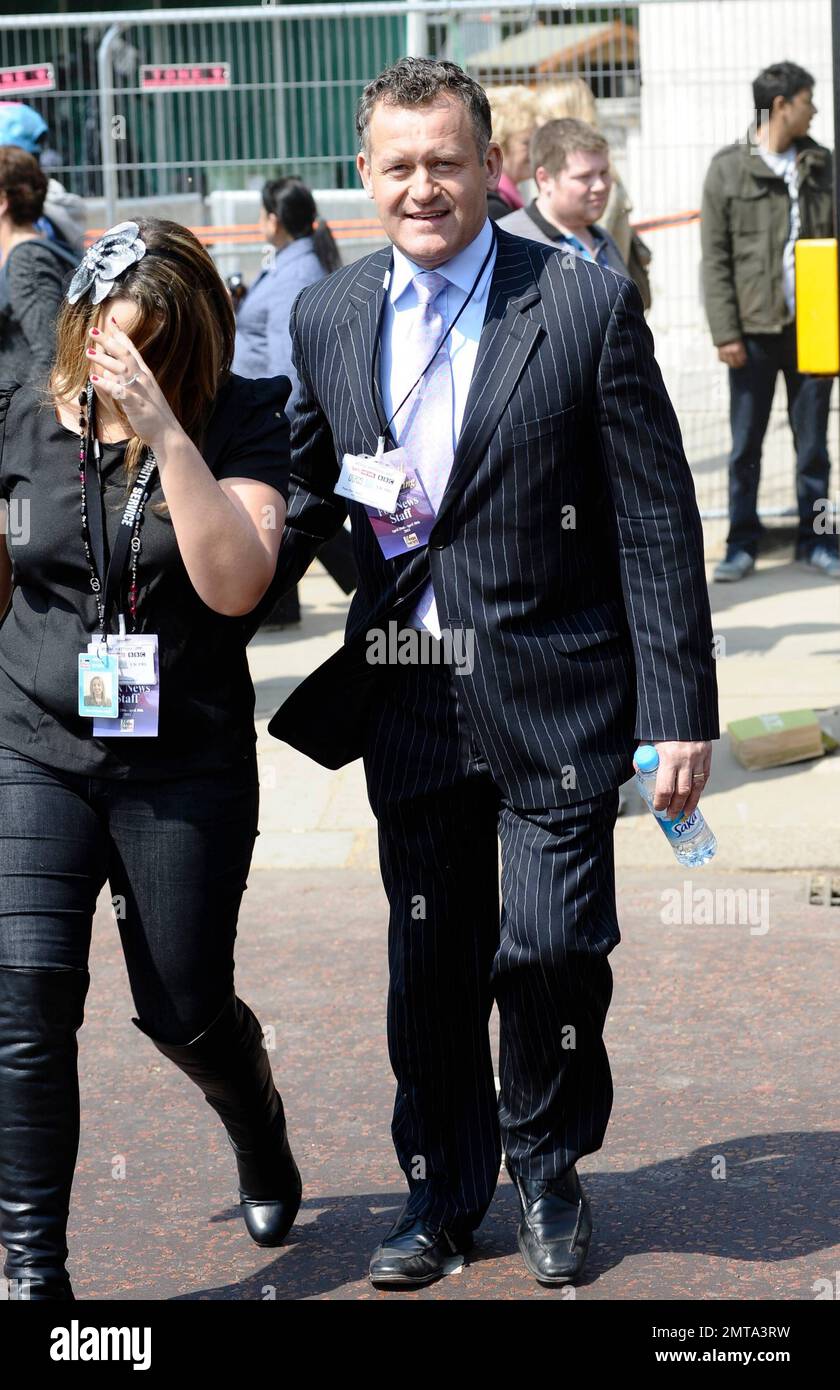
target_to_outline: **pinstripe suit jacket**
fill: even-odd
[[[265,609],[303,573],[319,545],[337,531],[349,509],[360,581],[348,615],[345,652],[365,641],[368,631],[409,613],[430,571],[442,628],[473,630],[474,669],[457,677],[459,702],[499,787],[516,807],[554,806],[594,795],[632,776],[632,752],[638,740],[718,738],[716,679],[700,517],[678,423],[661,377],[635,283],[578,257],[570,269],[555,249],[498,230],[497,256],[480,343],[452,471],[427,548],[385,560],[363,507],[333,493],[342,455],[373,452],[386,423],[378,384],[377,344],[390,251],[380,250],[301,292],[291,314],[293,354],[302,387],[292,428],[292,471],[286,532]],[[340,660],[329,669],[338,712],[343,698]],[[305,681],[294,709],[306,720]]]

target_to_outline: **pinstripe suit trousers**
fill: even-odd
[[[550,810],[519,810],[507,802],[493,781],[460,711],[457,673],[443,664],[391,668],[370,727],[364,761],[371,806],[378,820],[381,870],[390,908],[389,943],[388,1047],[397,1085],[391,1135],[410,1189],[410,1208],[435,1223],[475,1228],[490,1205],[499,1172],[503,1144],[510,1169],[530,1177],[558,1176],[583,1155],[601,1148],[614,1095],[602,1032],[613,989],[608,955],[620,938],[616,914],[612,833],[617,813],[618,789]],[[494,999],[500,1012],[499,1099],[497,1101],[488,1022]]]

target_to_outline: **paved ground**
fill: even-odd
[[[113,925],[104,911],[97,920],[88,1021],[81,1033],[83,1136],[72,1211],[70,1268],[80,1298],[174,1299],[558,1298],[530,1281],[515,1248],[515,1194],[503,1176],[470,1266],[422,1293],[393,1295],[372,1291],[365,1278],[370,1252],[398,1209],[402,1184],[388,1135],[393,1086],[384,1040],[386,903],[374,876],[366,870],[253,871],[240,919],[238,990],[277,1036],[272,1058],[304,1184],[304,1206],[288,1245],[274,1254],[253,1246],[237,1213],[234,1163],[219,1121],[190,1083],[137,1033]],[[759,912],[715,924],[662,922],[663,889],[684,890],[681,870],[662,873],[621,870],[619,888],[622,941],[611,956],[616,990],[606,1032],[616,1096],[605,1147],[578,1168],[592,1201],[595,1232],[586,1282],[576,1290],[578,1299],[813,1299],[818,1279],[833,1279],[840,1262],[836,1056],[839,911],[808,905],[802,875],[709,875],[708,886],[771,889],[767,932]]]
[[[469,1266],[426,1291],[400,1295],[377,1293],[365,1281],[368,1255],[400,1204],[402,1181],[388,1137],[393,1085],[384,1038],[386,903],[376,874],[375,835],[358,765],[328,774],[265,735],[265,721],[296,681],[339,644],[346,602],[316,569],[304,583],[305,624],[300,632],[261,635],[250,648],[261,719],[262,829],[240,920],[237,988],[276,1035],[272,1057],[305,1187],[303,1210],[286,1248],[262,1252],[248,1239],[236,1206],[235,1165],[220,1124],[194,1088],[129,1023],[133,1009],[106,898],[97,915],[87,1022],[80,1035],[83,1133],[70,1226],[71,1271],[80,1298],[223,1299],[558,1298],[530,1281],[516,1252],[514,1192],[504,1175]],[[606,1033],[617,1095],[605,1146],[579,1166],[593,1205],[595,1236],[580,1299],[812,1299],[840,1267],[836,1052],[840,907],[811,905],[812,875],[840,870],[837,816],[840,757],[761,774],[745,774],[730,757],[724,738],[715,750],[714,783],[703,802],[721,845],[715,864],[688,879],[641,808],[616,824],[621,943],[611,957],[616,988]],[[713,588],[716,632],[727,638],[720,673],[722,718],[782,708],[837,704],[840,588],[769,557],[749,586]]]

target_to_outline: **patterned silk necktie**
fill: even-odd
[[[433,507],[438,510],[450,475],[454,456],[454,388],[448,346],[446,342],[428,368],[422,381],[398,413],[394,421],[398,446],[406,450],[408,464],[420,478]],[[442,311],[436,302],[450,284],[446,277],[434,271],[423,271],[414,276],[413,282],[420,305],[410,335],[399,347],[401,361],[400,378],[408,385],[416,379],[427,365],[447,330]],[[439,631],[431,580],[422,593],[410,619],[428,627],[437,635]]]
[[[447,342],[434,358],[423,379],[396,417],[397,443],[407,451],[409,464],[419,475],[432,504],[437,511],[446,486],[454,457],[453,434],[454,395],[451,365]],[[450,283],[446,277],[435,271],[425,271],[414,276],[413,282],[420,306],[415,316],[410,335],[400,347],[401,364],[400,377],[408,384],[413,383],[427,365],[446,331],[443,313],[437,302]]]

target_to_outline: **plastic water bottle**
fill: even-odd
[[[659,757],[657,749],[651,743],[638,746],[634,758],[634,764],[636,768],[636,781],[640,794],[656,818],[671,845],[676,858],[681,864],[696,866],[708,862],[716,852],[717,842],[698,805],[688,817],[667,818],[652,808]]]

